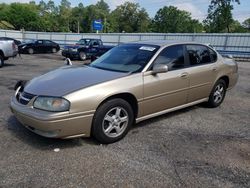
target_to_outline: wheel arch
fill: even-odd
[[[125,92],[127,93],[120,93],[109,96],[102,101],[98,106],[97,108],[98,108],[103,104],[108,101],[112,99],[119,98],[124,100],[130,104],[132,108],[134,115],[135,120],[138,114],[138,102],[136,98],[133,94],[129,93]]]
[[[226,84],[226,88],[228,88],[229,84],[229,77],[226,75],[222,76],[218,78],[220,79],[217,79],[217,81],[220,80],[224,80]]]

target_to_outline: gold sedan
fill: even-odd
[[[238,77],[238,68],[236,62],[231,59],[225,59],[212,48],[203,44],[187,42],[150,41],[142,41],[133,43],[119,45],[109,51],[89,65],[80,66],[66,66],[35,78],[25,84],[21,84],[17,89],[15,95],[11,99],[11,110],[19,121],[30,130],[42,136],[54,138],[64,138],[87,137],[93,135],[100,143],[111,143],[119,140],[125,136],[133,123],[137,122],[169,112],[200,103],[207,103],[208,107],[218,107],[223,101],[227,90],[231,88],[236,84]]]

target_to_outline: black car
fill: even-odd
[[[19,45],[18,44],[19,53],[26,53],[30,54],[37,53],[55,53],[59,51],[60,49],[60,45],[50,40],[42,40],[38,39],[40,40],[33,40],[29,42],[23,43]]]
[[[21,44],[21,41],[13,38],[7,37],[0,37],[0,40],[9,40],[14,41],[14,42],[17,46]]]

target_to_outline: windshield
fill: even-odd
[[[138,72],[142,70],[156,52],[159,48],[159,46],[154,45],[132,44],[125,44],[116,47],[112,49],[106,53],[98,59],[91,63],[90,66],[102,69],[121,72]]]
[[[90,39],[83,39],[79,40],[76,44],[81,45],[88,45],[90,43]]]

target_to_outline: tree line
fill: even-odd
[[[37,4],[33,1],[26,3],[22,3],[0,4],[0,29],[10,29],[35,31],[56,32],[76,32],[89,33],[94,32],[92,25],[93,20],[97,19],[101,19],[104,26],[102,32],[107,33],[117,32],[138,33],[148,32],[171,33],[183,33],[206,32],[212,32],[216,33],[225,32],[250,32],[250,18],[246,19],[243,23],[233,19],[232,12],[233,8],[233,4],[239,4],[240,0],[212,0],[208,8],[208,14],[205,20],[201,22],[197,19],[193,19],[190,12],[185,11],[173,6],[165,6],[159,9],[154,17],[155,18],[150,18],[145,8],[140,7],[139,3],[126,2],[111,11],[109,6],[104,0],[100,0],[94,5],[84,6],[84,4],[80,3],[75,7],[71,7],[71,3],[67,0],[61,0],[60,5],[55,5],[54,1],[50,0],[47,3],[42,0]]]

